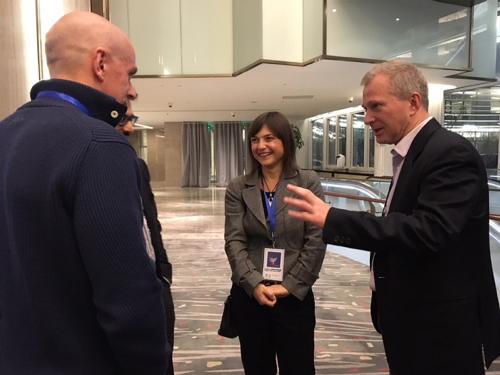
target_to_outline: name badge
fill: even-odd
[[[285,249],[265,248],[264,251],[263,272],[263,276],[265,280],[279,281],[283,281],[284,260],[285,254]]]

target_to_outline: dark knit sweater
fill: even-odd
[[[39,83],[32,88],[32,99],[42,90],[56,90],[78,99],[91,113],[91,118],[75,106],[63,100],[51,98],[37,98],[26,104],[0,123],[0,375],[40,375],[163,374],[167,366],[166,359],[170,352],[165,335],[165,315],[160,298],[160,285],[146,253],[142,233],[142,216],[138,185],[139,180],[136,154],[125,138],[113,128],[127,109],[112,98],[86,86],[67,81],[53,80]]]

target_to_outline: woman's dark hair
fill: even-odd
[[[282,141],[284,149],[283,164],[283,171],[284,173],[293,171],[298,169],[295,154],[296,150],[295,143],[291,126],[287,118],[279,112],[265,112],[256,118],[248,129],[247,134],[248,155],[251,157],[251,172],[260,171],[261,166],[253,156],[252,151],[252,144],[251,140],[261,129],[265,124],[273,134],[275,136]]]

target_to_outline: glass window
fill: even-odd
[[[328,114],[324,114],[321,119],[311,121],[312,129],[312,150],[313,168],[318,169],[334,170],[343,169],[362,169],[361,173],[368,172],[374,168],[375,137],[370,127],[364,124],[364,113],[361,108],[354,109]]]
[[[312,169],[323,169],[323,152],[324,132],[323,119],[313,120],[312,127]]]
[[[353,147],[352,152],[352,167],[364,167],[365,145],[365,135],[364,114],[352,114],[352,129],[353,139],[352,143]]]
[[[368,131],[369,145],[369,166],[370,168],[374,168],[375,164],[374,158],[375,148],[375,138],[373,130],[372,131],[371,127],[367,127]]]
[[[215,183],[217,180],[216,169],[217,171],[216,164],[216,159],[215,150],[217,147],[215,136],[215,125],[213,122],[209,122],[208,125],[209,138],[210,156],[211,157],[210,164],[210,175],[209,173],[211,183]]]
[[[498,165],[499,132],[500,114],[500,87],[490,87],[464,90],[458,90],[445,92],[444,119],[444,126],[450,130],[458,133],[465,137],[475,146],[482,158],[487,169],[496,169]]]
[[[337,117],[335,116],[328,119],[328,166],[336,166],[337,146],[336,144],[337,140]]]
[[[343,157],[347,157],[347,115],[341,115],[337,118],[339,118],[339,122],[338,143],[338,154],[345,156]]]

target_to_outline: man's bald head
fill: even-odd
[[[125,103],[127,99],[134,99],[137,94],[130,82],[130,78],[137,70],[135,63],[135,51],[127,36],[124,32],[104,18],[94,13],[77,11],[67,14],[57,21],[46,35],[46,47],[47,62],[51,77],[70,80],[85,84],[114,97],[121,103]]]

